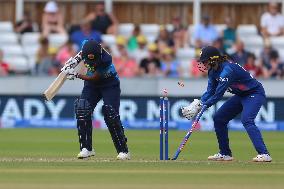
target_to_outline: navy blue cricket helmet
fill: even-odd
[[[204,72],[209,69],[208,66],[209,65],[214,66],[222,57],[222,56],[218,49],[212,46],[207,46],[203,48],[202,48],[200,52],[200,57],[198,61],[198,67],[200,71]],[[206,62],[206,66],[205,64]]]
[[[221,54],[218,49],[212,46],[208,46],[206,47],[205,47],[201,49],[199,62],[203,62],[212,60],[217,59],[221,57]]]
[[[97,42],[94,40],[90,39],[83,42],[82,51],[82,58],[85,62],[85,63],[89,64],[93,64],[99,61],[101,61],[102,56],[102,52],[103,50],[101,44]]]

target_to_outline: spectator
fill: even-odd
[[[261,17],[261,31],[262,35],[266,38],[266,37],[275,36],[279,36],[284,34],[284,19],[283,15],[280,14],[278,8],[278,4],[275,2],[270,2],[268,6],[268,12],[265,12]]]
[[[264,67],[264,74],[265,78],[274,78],[278,79],[283,78],[284,74],[284,65],[280,61],[279,55],[277,51],[272,51],[270,54],[270,63],[268,67]]]
[[[200,55],[201,49],[196,48],[195,51],[195,58],[191,60],[191,62],[189,67],[190,71],[189,69],[190,76],[195,77],[193,78],[198,78],[207,76],[207,73],[205,72],[201,72],[198,67],[198,61],[200,57]]]
[[[43,36],[47,37],[50,33],[53,33],[66,34],[66,32],[64,28],[63,19],[61,12],[59,10],[58,6],[55,1],[50,1],[45,5],[44,12],[42,18],[42,32]]]
[[[111,49],[113,57],[117,57],[121,56],[120,51],[120,49],[125,48],[127,44],[127,41],[125,37],[121,35],[120,35],[116,37],[116,44],[115,46],[111,46]]]
[[[96,4],[95,9],[95,10],[86,17],[86,20],[91,21],[92,25],[92,29],[98,31],[103,34],[117,34],[118,26],[118,22],[116,18],[113,14],[109,14],[105,12],[105,7],[103,2]]]
[[[195,44],[197,40],[200,40],[202,44],[202,46],[205,46],[212,45],[213,41],[215,41],[218,37],[218,33],[215,27],[211,24],[210,23],[210,17],[207,15],[203,15],[202,19],[202,23],[196,26],[194,33],[194,36]]]
[[[36,68],[36,73],[39,75],[54,75],[58,74],[59,64],[59,63],[56,59],[56,49],[49,46],[49,42],[47,38],[45,37],[41,37],[40,40],[40,47],[37,53]]]
[[[162,63],[161,67],[163,75],[169,77],[181,77],[183,73],[181,72],[183,72],[179,61],[175,59],[175,56],[173,50],[171,48],[167,47],[162,52]]]
[[[224,48],[223,39],[222,38],[218,38],[213,42],[212,46],[213,46],[219,50],[222,55],[226,55],[227,54]]]
[[[170,34],[166,28],[166,27],[162,25],[163,26],[160,26],[159,34],[156,40],[154,41],[157,43],[159,51],[162,52],[163,50],[164,49],[168,47],[174,48],[174,44],[175,45],[173,40]]]
[[[230,17],[226,17],[225,21],[226,27],[223,31],[223,32],[222,36],[224,45],[222,46],[224,46],[224,50],[228,53],[228,50],[233,47],[233,45],[236,41],[236,28],[235,30],[234,25],[231,18]]]
[[[80,26],[80,30],[75,31],[72,33],[70,39],[71,37],[72,43],[73,41],[79,50],[81,47],[82,42],[86,39],[93,39],[98,42],[101,43],[102,41],[101,37],[101,33],[98,32],[94,30],[92,30],[91,25],[91,24],[89,21],[83,20]]]
[[[129,78],[137,76],[138,72],[138,66],[134,59],[130,58],[127,51],[125,44],[124,46],[120,46],[120,48],[118,48],[120,56],[114,57],[114,62],[117,72],[120,77],[125,77]]]
[[[66,62],[68,61],[70,57],[74,57],[76,54],[76,48],[74,47],[74,43],[69,39],[59,50],[57,54],[56,59],[60,64],[61,67],[63,67],[65,63]]]
[[[141,34],[140,26],[139,25],[135,25],[134,28],[133,33],[132,31],[132,36],[130,36],[130,38],[128,40],[127,46],[129,51],[131,51],[129,52],[133,51],[138,48],[137,37],[138,36]]]
[[[18,33],[22,34],[28,32],[34,32],[33,23],[29,12],[24,12],[23,19],[20,21],[16,23],[15,31]]]
[[[261,50],[260,58],[261,64],[266,67],[269,67],[270,63],[270,55],[272,51],[276,51],[278,54],[277,50],[272,47],[270,40],[266,39],[264,41],[264,47],[262,51]]]
[[[183,27],[180,17],[174,17],[172,21],[173,28],[174,26],[172,33],[171,31],[171,35],[174,41],[176,51],[179,48],[183,48],[188,47],[190,43],[187,29],[184,25]]]
[[[147,44],[147,40],[145,36],[144,35],[141,35],[137,36],[137,38],[138,48],[132,52],[131,53],[131,57],[133,57],[137,63],[140,63],[142,59],[148,56]]]
[[[253,53],[249,53],[248,55],[246,64],[244,65],[244,69],[245,69],[254,77],[261,77],[263,75],[262,70],[260,66],[256,64],[256,58],[254,54]]]
[[[0,48],[0,76],[7,76],[9,73],[9,67],[8,63],[6,63],[3,59],[3,52]]]
[[[158,48],[156,44],[154,43],[153,43],[148,46],[148,56],[145,58],[141,60],[139,67],[139,71],[140,75],[145,76],[157,76],[161,75],[161,65]]]
[[[234,61],[242,66],[247,62],[248,53],[245,49],[244,47],[244,43],[240,40],[237,40],[236,45],[235,43],[235,48],[236,52],[231,55],[233,56],[231,56]]]

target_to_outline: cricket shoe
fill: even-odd
[[[83,148],[79,154],[77,156],[78,159],[82,159],[90,157],[95,155],[95,154],[94,150],[90,151],[89,151],[85,148]]]
[[[130,152],[126,153],[122,152],[120,152],[117,157],[118,160],[130,160],[131,159]]]
[[[213,161],[232,161],[234,158],[231,156],[227,155],[223,155],[219,153],[215,154],[211,156],[208,157],[208,160]]]
[[[254,159],[253,157],[253,162],[271,162],[272,160],[271,156],[268,154],[258,154]]]

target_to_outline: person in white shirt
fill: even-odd
[[[261,17],[261,32],[264,37],[276,36],[280,36],[284,34],[284,19],[283,15],[279,13],[278,8],[278,4],[274,2],[270,2],[268,6],[268,12],[265,12]]]

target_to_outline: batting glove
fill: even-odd
[[[73,68],[71,68],[66,71],[68,71],[67,74],[67,79],[70,80],[74,80],[76,77],[77,79],[79,74],[74,70],[76,69]]]

